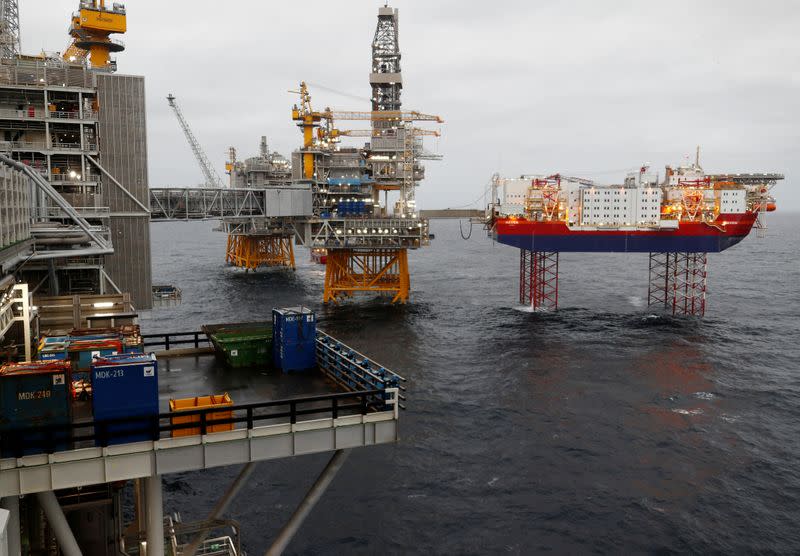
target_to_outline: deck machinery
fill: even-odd
[[[73,41],[63,54],[63,58],[71,63],[83,63],[88,60],[93,68],[115,69],[115,63],[111,58],[111,54],[120,52],[125,49],[124,44],[119,40],[110,38],[110,34],[118,34],[125,33],[127,29],[126,13],[125,6],[120,3],[110,3],[108,7],[105,0],[81,0],[78,11],[73,14],[69,31]]]
[[[784,175],[773,173],[745,174],[706,174],[699,163],[699,147],[695,162],[667,168],[663,182],[645,165],[637,172],[629,173],[622,185],[599,185],[590,180],[560,175],[524,176],[517,179],[502,179],[496,174],[492,182],[492,200],[486,216],[488,234],[497,241],[520,249],[520,302],[537,310],[555,310],[558,304],[559,252],[649,252],[649,275],[648,306],[663,309],[674,315],[703,315],[706,307],[707,252],[720,252],[740,242],[754,228],[765,229],[764,213],[776,209],[770,190]]]
[[[303,133],[303,146],[292,155],[292,184],[310,187],[312,194],[312,214],[301,218],[249,220],[223,219],[223,229],[229,234],[228,261],[239,266],[294,266],[291,243],[295,240],[309,248],[327,250],[324,302],[334,302],[359,292],[389,293],[393,302],[407,302],[410,284],[407,251],[428,245],[428,221],[420,217],[415,203],[415,190],[425,173],[420,160],[441,158],[424,150],[422,144],[423,136],[438,136],[438,131],[415,128],[413,122],[443,123],[439,116],[401,110],[402,79],[398,38],[398,11],[388,7],[380,7],[372,50],[372,70],[370,74],[372,93],[372,111],[314,110],[307,84],[303,83],[294,93],[299,95],[299,103],[292,108],[292,117]],[[370,130],[339,130],[334,122],[343,120],[370,122]],[[342,147],[341,137],[366,137],[371,140],[360,147]],[[389,207],[390,194],[398,196],[393,207]],[[234,157],[228,165],[235,169]]]

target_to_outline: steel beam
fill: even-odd
[[[244,465],[240,472],[231,484],[226,492],[219,500],[205,521],[211,522],[219,519],[227,510],[233,500],[238,494],[249,479],[255,469],[257,464],[253,461]],[[197,550],[209,534],[207,529],[200,532],[187,547],[182,550],[182,556],[195,556]]]
[[[333,456],[287,523],[280,532],[270,548],[265,552],[265,556],[277,556],[283,553],[305,520],[327,489],[344,463],[350,452],[349,450],[337,450]]]
[[[163,499],[161,475],[156,475],[145,478],[145,485],[147,504],[147,552],[148,556],[159,556],[165,554],[164,531]]]
[[[36,494],[36,498],[43,510],[47,519],[48,523],[53,530],[61,552],[65,556],[82,556],[82,553],[60,505],[53,491],[44,491]],[[159,553],[163,555],[163,551]]]

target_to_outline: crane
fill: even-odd
[[[564,176],[558,173],[545,178],[548,180],[555,180],[559,187],[562,180],[568,182],[576,183],[580,185],[588,186],[592,186],[596,185],[595,181],[584,178],[568,176]]]
[[[362,129],[363,130],[340,130],[337,135],[352,137],[378,137],[382,135],[382,130],[370,129],[366,130]],[[407,130],[416,136],[426,136],[441,137],[441,132],[434,130],[430,130],[414,127]]]
[[[127,29],[126,13],[124,5],[115,3],[110,7],[106,7],[106,0],[81,0],[79,10],[74,14],[68,31],[73,40],[62,56],[64,60],[73,63],[83,63],[88,58],[92,68],[103,69],[115,69],[115,65],[110,58],[111,53],[120,52],[126,48],[120,41],[109,38],[111,34],[125,33]]]
[[[212,165],[198,141],[192,132],[179,107],[176,102],[176,97],[170,93],[167,98],[169,105],[173,108],[180,125],[199,164],[205,179],[205,186],[211,188],[224,188],[222,180]]]
[[[324,143],[334,140],[343,133],[333,127],[333,121],[338,120],[369,121],[390,123],[395,122],[399,125],[414,121],[429,121],[443,124],[443,119],[439,116],[421,113],[416,111],[386,110],[360,111],[337,111],[327,107],[322,111],[317,111],[312,108],[310,94],[306,83],[301,81],[299,90],[292,90],[288,92],[300,95],[300,105],[295,104],[292,109],[292,118],[302,130],[304,139],[303,148],[308,150],[314,143],[314,128],[322,127],[317,134],[319,140]],[[307,152],[303,154],[303,166],[306,179],[311,179],[314,174],[314,168],[313,153]],[[429,134],[434,132],[426,133],[420,132],[415,135]]]

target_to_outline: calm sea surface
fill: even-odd
[[[224,266],[225,235],[211,231],[214,222],[152,224],[154,280],[183,288],[183,305],[142,314],[144,332],[195,330],[203,323],[270,319],[272,307],[304,304],[318,311],[321,328],[408,378],[408,410],[401,414],[401,443],[355,450],[290,547],[290,554],[451,554],[627,552],[800,552],[800,215],[774,214],[766,239],[752,237],[722,254],[709,255],[709,301],[705,320],[659,318],[646,309],[647,255],[562,254],[559,310],[556,314],[533,314],[517,308],[518,250],[493,243],[476,227],[469,242],[461,240],[458,221],[432,221],[433,246],[410,254],[413,297],[407,306],[392,307],[383,300],[369,298],[332,308],[321,306],[323,268],[307,260],[307,250],[297,249],[297,272],[268,270],[247,274]],[[327,461],[328,454],[261,464],[230,510],[241,524],[245,550],[261,555]],[[203,518],[239,469],[226,468],[166,477],[165,509],[181,512],[184,520]]]

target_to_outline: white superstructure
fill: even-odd
[[[721,214],[742,214],[750,210],[754,196],[747,182],[742,180],[742,175],[707,175],[697,161],[674,167],[668,166],[662,182],[646,163],[636,172],[628,173],[622,185],[601,185],[589,180],[556,174],[548,176],[522,176],[508,179],[496,178],[495,186],[499,194],[499,215],[546,221],[564,221],[571,230],[622,229],[676,229],[680,221],[699,221],[712,222]]]

